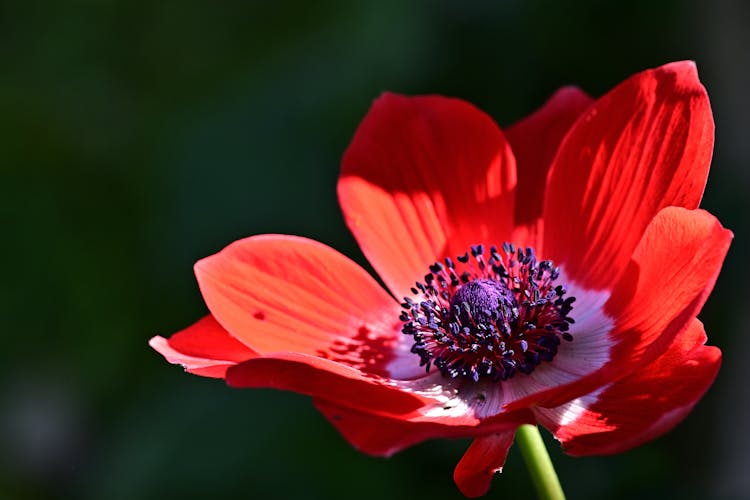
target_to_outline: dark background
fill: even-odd
[[[269,231],[312,236],[363,262],[337,208],[335,186],[341,154],[373,98],[386,89],[406,93],[440,93],[470,100],[505,126],[534,110],[559,86],[574,83],[597,96],[638,70],[680,59],[694,59],[711,98],[717,124],[715,158],[703,204],[737,235],[714,293],[702,314],[712,344],[722,347],[726,360],[717,382],[687,420],[668,436],[620,456],[572,459],[551,442],[551,450],[569,498],[750,498],[747,378],[748,333],[747,286],[750,100],[750,4],[741,0],[569,3],[558,1],[203,2],[109,1],[43,3],[31,1],[0,4],[0,223],[2,268],[0,282],[0,498],[132,499],[137,498],[459,498],[451,473],[468,442],[443,440],[420,445],[385,461],[356,453],[301,396],[265,390],[233,391],[219,381],[187,375],[151,350],[146,341],[155,334],[169,335],[206,313],[192,274],[192,263],[240,237]],[[497,498],[531,498],[530,482],[516,449],[489,494]]]

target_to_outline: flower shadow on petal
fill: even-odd
[[[390,376],[388,366],[395,358],[394,346],[398,341],[391,336],[378,334],[371,328],[364,324],[357,329],[357,333],[348,339],[337,339],[330,345],[323,349],[318,350],[316,354],[322,358],[341,363],[361,371],[365,376],[377,378],[386,378]],[[396,335],[401,333],[397,330],[400,325],[396,325],[393,330]]]

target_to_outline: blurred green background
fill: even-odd
[[[187,375],[147,347],[153,334],[168,335],[203,315],[205,309],[192,274],[192,263],[240,237],[271,231],[316,238],[364,262],[336,207],[335,186],[341,154],[373,98],[386,89],[406,93],[440,93],[468,99],[506,126],[535,109],[559,86],[572,83],[597,96],[636,71],[680,59],[695,59],[714,106],[717,136],[713,167],[703,204],[737,234],[723,273],[702,316],[712,343],[722,347],[726,361],[716,383],[688,420],[666,437],[620,456],[573,459],[551,449],[569,498],[750,498],[747,422],[748,288],[749,162],[750,6],[741,0],[584,3],[525,1],[227,2],[106,0],[45,3],[33,1],[0,3],[0,215],[2,235],[0,386],[0,499],[262,498],[344,499],[459,498],[451,473],[468,441],[439,441],[423,444],[385,461],[356,453],[301,396],[265,390],[233,391],[219,381]],[[490,498],[531,498],[530,483],[517,451],[512,451],[503,475],[495,479]]]

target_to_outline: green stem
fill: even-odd
[[[565,496],[556,473],[537,426],[525,424],[518,428],[515,440],[520,449],[540,500],[565,500]]]

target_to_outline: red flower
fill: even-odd
[[[549,428],[570,455],[611,454],[629,449],[665,433],[685,417],[714,380],[720,364],[720,350],[703,344],[707,338],[697,315],[714,284],[732,236],[712,215],[698,208],[712,155],[713,123],[708,99],[692,62],[680,62],[639,73],[595,101],[576,88],[562,88],[540,110],[502,132],[488,116],[464,101],[437,96],[407,97],[386,93],[373,104],[344,156],[338,191],[345,220],[388,291],[354,262],[321,243],[294,236],[262,235],[241,240],[195,265],[197,280],[211,314],[168,339],[154,337],[150,344],[168,360],[196,374],[225,379],[232,387],[272,387],[310,395],[323,415],[360,451],[385,456],[432,437],[474,437],[474,441],[455,469],[454,479],[465,496],[485,494],[494,471],[500,471],[518,425],[535,422]]]

